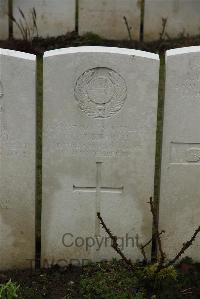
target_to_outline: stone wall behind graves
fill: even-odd
[[[200,35],[200,0],[145,0],[144,30],[144,41],[158,40],[163,30],[163,24],[164,18],[166,21],[166,26],[162,38],[176,38],[182,36],[191,36]]]
[[[75,30],[75,0],[31,0],[27,1],[21,0],[13,0],[13,15],[18,22],[22,21],[26,28],[26,25],[22,16],[20,13],[19,8],[23,11],[23,13],[27,19],[28,26],[31,30],[34,28],[32,20],[32,16],[31,11],[34,8],[36,12],[36,21],[38,29],[38,35],[41,37],[47,37],[63,35],[67,33]],[[15,23],[14,26],[14,38],[22,38],[22,35],[19,30]],[[37,32],[35,31],[33,36],[37,36]]]
[[[8,0],[0,0],[0,39],[4,39],[3,40],[8,38],[9,31],[8,27],[9,28],[8,11]]]
[[[93,0],[79,0],[79,34],[82,35],[88,32],[92,32],[104,38],[110,39],[127,40],[129,39],[128,31],[125,22],[124,18],[125,16],[129,27],[131,27],[131,34],[133,39],[139,40],[140,30],[140,24],[141,6],[140,1],[136,0],[106,0],[108,1],[102,0],[95,1]]]
[[[162,37],[163,38],[175,38],[184,35],[196,36],[200,34],[200,1],[198,0],[118,0],[56,0],[13,0],[13,15],[17,21],[24,23],[24,28],[28,27],[18,9],[19,7],[27,19],[29,29],[33,29],[32,22],[31,10],[35,8],[37,16],[36,22],[39,36],[43,37],[64,35],[75,30],[81,35],[90,32],[97,34],[104,38],[118,40],[129,40],[130,36],[126,26],[130,27],[131,38],[135,40],[140,40],[142,33],[141,28],[143,28],[144,41],[158,40],[163,30],[163,19],[167,20]],[[0,39],[4,39],[8,38],[8,0],[0,0]],[[19,30],[17,25],[13,23],[14,38],[23,38]],[[123,18],[126,17],[127,24]],[[36,36],[35,32],[31,35]],[[144,8],[144,17],[143,14],[143,6]]]

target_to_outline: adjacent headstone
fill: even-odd
[[[168,39],[169,38],[175,38],[188,35],[193,36],[200,34],[200,1],[196,0],[145,0],[144,30],[144,40],[147,41],[156,40],[160,39],[160,37]],[[166,19],[166,27],[164,25]]]
[[[31,259],[34,260],[35,248],[35,140],[35,64],[35,55],[27,54],[9,50],[0,49],[0,270],[29,267]]]
[[[127,27],[131,28],[132,39],[139,40],[140,27],[141,5],[141,0],[100,0],[96,1],[92,0],[79,0],[79,34],[83,35],[89,32],[94,33],[104,38],[118,40],[125,39],[123,40],[128,40],[129,38]],[[124,18],[125,16],[128,24],[126,25]]]
[[[9,27],[8,12],[8,0],[0,0],[0,40],[3,40],[8,38],[9,31]]]
[[[167,257],[171,259],[175,256],[184,243],[190,239],[196,228],[200,225],[199,220],[200,208],[199,204],[200,198],[200,186],[199,182],[200,170],[200,132],[199,128],[200,102],[200,47],[190,47],[167,51],[166,88],[164,125],[162,166],[161,185],[160,220],[160,229],[164,229],[166,232],[163,238],[164,243],[163,247],[167,253]],[[200,262],[200,236],[198,236],[192,247],[185,254]]]
[[[75,30],[75,0],[33,0],[29,1],[21,0],[13,0],[13,14],[18,23],[20,21],[24,24],[24,28],[30,28],[30,34],[37,37],[37,30],[32,31],[34,28],[32,12],[34,8],[36,12],[36,24],[38,29],[38,33],[39,37],[49,37],[63,35],[67,33],[71,32]],[[14,36],[17,38],[22,38],[22,35],[18,27],[14,23]],[[22,15],[23,14],[27,20],[27,24]],[[21,9],[22,13],[21,14],[19,9]]]
[[[139,243],[147,241],[151,235],[152,219],[148,203],[149,198],[153,193],[155,146],[159,63],[158,55],[140,51],[124,49],[97,47],[79,47],[46,52],[44,56],[44,128],[43,151],[43,200],[42,223],[42,266],[57,263],[63,265],[72,262],[82,263],[86,260],[97,261],[118,256],[110,246],[110,240],[101,226],[96,213],[100,213],[105,222],[114,234],[121,238],[120,242],[124,253],[134,260],[141,258]]]

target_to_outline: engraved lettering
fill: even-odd
[[[1,81],[0,82],[0,98],[3,97],[4,93],[3,89],[3,85]]]
[[[191,148],[187,150],[186,153],[186,160],[187,162],[191,162],[195,163],[196,162],[200,162],[200,148]]]

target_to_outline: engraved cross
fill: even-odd
[[[102,193],[109,193],[122,194],[124,188],[123,186],[118,188],[108,187],[103,187],[102,184],[102,176],[101,174],[102,162],[97,162],[96,165],[96,186],[94,187],[79,187],[74,185],[73,187],[73,191],[76,192],[95,193],[96,195],[96,202],[95,200],[96,208],[96,213],[95,232],[95,236],[100,236],[100,224],[99,220],[97,216],[97,213],[100,213],[100,209],[101,197]]]

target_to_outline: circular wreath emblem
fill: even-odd
[[[127,89],[125,81],[118,73],[108,68],[93,68],[83,73],[78,79],[75,86],[75,97],[78,102],[79,108],[89,116],[95,118],[106,118],[110,117],[119,111],[120,111],[123,106],[127,96]]]

